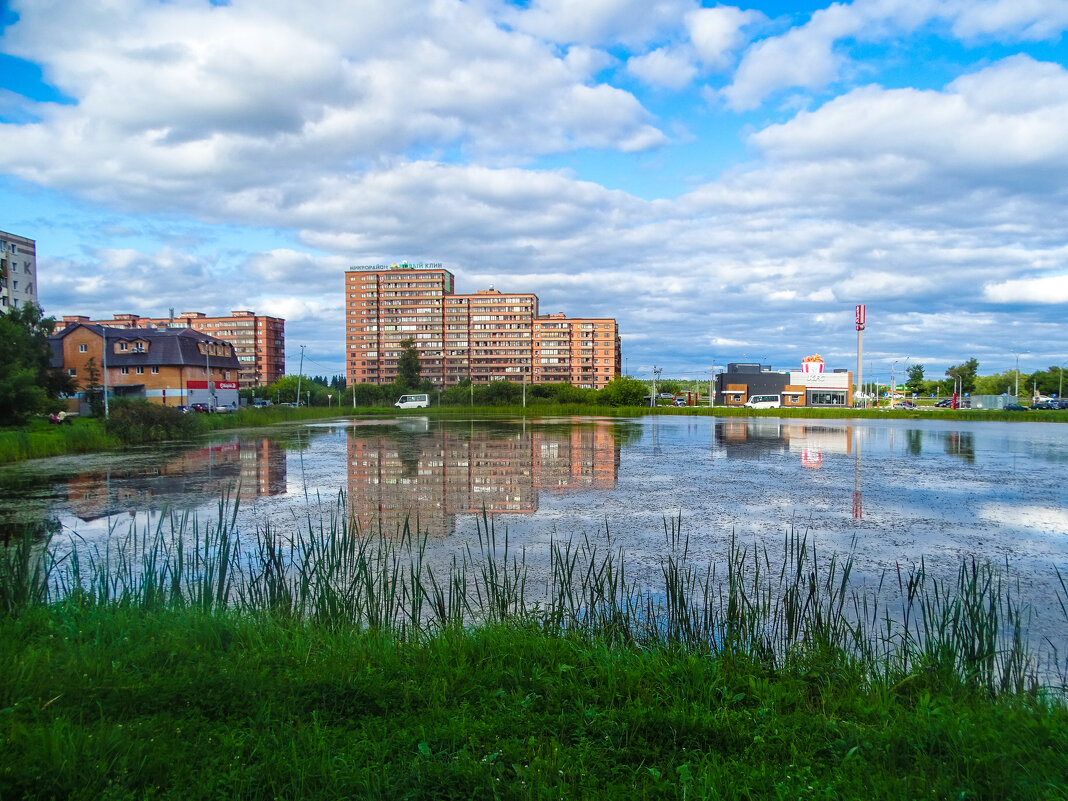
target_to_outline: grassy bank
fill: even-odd
[[[779,562],[734,543],[723,565],[691,565],[679,521],[666,521],[658,581],[651,587],[629,578],[627,557],[602,538],[554,541],[538,574],[485,519],[475,541],[452,557],[442,557],[408,529],[388,538],[357,530],[345,519],[343,501],[336,514],[280,533],[267,528],[243,535],[225,508],[211,525],[178,518],[154,531],[133,531],[101,551],[72,554],[28,540],[4,553],[0,579],[0,797],[731,798],[1065,798],[1068,754],[1065,664],[1033,652],[1026,636],[1028,613],[1004,569],[968,562],[946,582],[905,566],[879,590],[853,584],[850,556],[817,559],[802,535],[788,536]]]
[[[1020,700],[995,700],[955,682],[930,677],[898,687],[870,686],[848,665],[820,659],[782,673],[745,659],[713,659],[674,647],[637,648],[515,625],[451,631],[409,643],[385,633],[244,616],[72,606],[37,611],[0,625],[0,796],[7,798],[457,798],[652,798],[1063,799],[1068,768],[1068,717],[1063,709]]]

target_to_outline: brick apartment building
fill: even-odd
[[[4,313],[10,308],[17,308],[26,303],[38,304],[37,282],[36,251],[35,241],[18,235],[0,231],[0,314]]]
[[[162,329],[142,328],[120,331],[110,327],[86,323],[73,323],[49,338],[52,351],[52,368],[61,369],[77,382],[80,392],[70,400],[71,411],[85,411],[85,391],[90,380],[90,358],[97,372],[97,384],[107,387],[109,397],[140,398],[156,404],[175,406],[196,403],[206,403],[211,406],[237,406],[239,362],[231,343],[188,329]]]
[[[621,352],[617,321],[607,318],[568,319],[562,314],[540,317],[537,296],[530,292],[505,293],[492,288],[469,294],[455,294],[453,274],[438,264],[361,265],[346,271],[346,370],[349,383],[385,384],[395,380],[402,341],[412,338],[419,353],[421,375],[437,386],[450,387],[469,377],[475,384],[501,380],[534,383],[568,381],[578,386],[599,389],[620,374]]]
[[[56,325],[56,333],[72,323],[85,323],[123,329],[152,329],[183,328],[194,329],[231,343],[234,347],[240,366],[237,379],[242,389],[270,384],[285,375],[285,319],[254,314],[252,311],[236,310],[226,317],[210,317],[200,312],[184,312],[175,318],[147,318],[132,314],[115,314],[111,320],[91,320],[85,316],[65,315]]]

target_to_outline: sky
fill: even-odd
[[[49,315],[224,313],[240,308],[286,318],[287,370],[295,374],[303,344],[306,375],[344,373],[344,272],[349,266],[407,261],[441,262],[456,275],[456,291],[535,292],[542,312],[618,319],[625,371],[636,377],[706,377],[713,365],[756,361],[785,369],[818,352],[832,369],[856,367],[855,304],[866,304],[865,379],[919,363],[931,378],[972,357],[983,374],[1068,363],[1068,0],[871,0],[710,5],[693,0],[167,0],[0,0],[0,229],[37,240],[39,301]]]

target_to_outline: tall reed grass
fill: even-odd
[[[533,626],[549,634],[575,634],[632,647],[675,646],[721,658],[755,660],[774,671],[802,664],[832,666],[844,659],[873,681],[903,692],[933,676],[949,676],[991,695],[1068,691],[1068,667],[1052,641],[1039,648],[1027,637],[1033,611],[1024,602],[1008,567],[967,560],[952,579],[935,578],[924,565],[898,568],[876,586],[854,582],[852,554],[819,557],[806,535],[792,529],[785,536],[781,557],[773,557],[767,547],[745,546],[732,537],[723,564],[696,564],[680,518],[665,520],[657,583],[630,577],[626,552],[612,544],[612,535],[551,540],[547,557],[534,566],[484,512],[477,522],[477,537],[448,555],[410,520],[394,532],[365,531],[348,515],[343,494],[331,510],[284,531],[267,522],[247,536],[238,529],[237,503],[221,500],[216,518],[206,523],[188,515],[162,516],[153,530],[136,527],[93,548],[52,538],[43,545],[27,537],[5,549],[0,560],[0,613],[12,615],[27,607],[56,604],[267,614],[333,628],[379,630],[404,639],[426,638],[456,628],[500,623]],[[1057,572],[1059,612],[1068,623],[1068,586]]]
[[[107,434],[97,420],[76,420],[71,424],[57,426],[38,421],[28,426],[11,429],[0,428],[0,464],[61,455],[87,453],[111,449],[118,446],[118,441]]]

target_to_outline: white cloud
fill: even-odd
[[[1068,304],[1068,273],[1059,275],[1036,278],[1026,278],[988,284],[983,287],[983,295],[990,301],[996,303],[1057,304]]]
[[[956,0],[952,5],[954,9],[953,32],[958,36],[965,39],[982,36],[1028,40],[1054,39],[1068,28],[1068,0]]]
[[[999,187],[1018,188],[1021,181],[1058,180],[1048,172],[1049,167],[1068,168],[1068,140],[1063,136],[1064,120],[1068,118],[1068,71],[1058,65],[1038,62],[1026,57],[1014,57],[952,82],[945,91],[887,90],[876,87],[864,87],[832,100],[814,112],[803,112],[785,124],[771,126],[753,135],[751,141],[775,160],[852,159],[871,164],[882,158],[896,161],[900,169],[926,176],[936,173]]]
[[[696,0],[557,0],[532,0],[527,8],[514,10],[502,17],[517,29],[548,40],[563,43],[582,43],[596,45],[620,43],[633,46],[639,46],[658,37],[664,31],[676,28],[685,13],[696,7]]]
[[[895,39],[932,23],[948,23],[955,35],[965,39],[981,35],[1000,41],[1057,38],[1068,26],[1068,0],[948,0],[856,0],[851,4],[836,3],[813,13],[809,21],[782,34],[756,42],[745,53],[731,83],[721,92],[729,107],[740,111],[756,108],[773,92],[790,87],[813,90],[820,89],[837,80],[850,60],[847,44],[853,41],[882,42]]]
[[[361,0],[354,9],[323,2],[316,13],[279,13],[279,3],[236,3],[222,8],[190,3],[144,4],[126,0],[106,13],[74,3],[30,4],[18,8],[19,22],[4,32],[10,52],[42,64],[54,85],[77,100],[77,105],[38,104],[28,110],[42,119],[35,125],[0,125],[0,166],[31,182],[88,193],[113,203],[125,198],[144,206],[153,202],[195,201],[206,180],[233,193],[319,172],[385,163],[413,151],[437,156],[460,149],[468,159],[511,164],[543,154],[593,147],[633,151],[665,142],[647,109],[630,93],[591,79],[607,62],[607,55],[575,47],[563,57],[531,36],[503,30],[475,7],[455,0],[438,0],[428,6],[411,0]]]
[[[710,8],[701,8],[693,11],[686,15],[685,22],[693,45],[701,62],[709,69],[722,69],[730,65],[737,49],[745,43],[746,37],[742,30],[745,26],[766,20],[765,16],[757,11],[741,9],[729,6],[718,6]]]
[[[678,49],[660,48],[646,54],[630,58],[627,63],[627,71],[647,84],[679,90],[689,84],[696,74],[697,70],[689,53]]]

